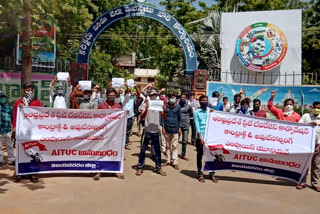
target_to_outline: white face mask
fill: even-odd
[[[121,102],[121,98],[119,97],[117,98],[115,98],[115,103],[120,103]]]
[[[176,98],[171,98],[170,100],[169,98],[169,103],[174,104],[176,102]]]
[[[293,112],[293,105],[288,105],[284,107],[284,115],[289,116],[291,116]]]

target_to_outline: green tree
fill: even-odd
[[[303,18],[303,35],[302,39],[303,61],[303,72],[315,72],[320,74],[320,57],[319,59],[320,51],[320,1],[311,0],[308,5],[307,9],[304,11]]]

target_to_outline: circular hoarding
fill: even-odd
[[[282,31],[278,27],[274,25],[269,23],[262,22],[260,23],[256,23],[249,26],[242,31],[238,37],[236,44],[236,48],[235,52],[239,60],[244,66],[250,70],[255,71],[266,71],[271,69],[279,65],[285,56],[287,51],[287,41],[286,37]]]

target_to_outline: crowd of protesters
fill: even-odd
[[[267,112],[261,108],[261,101],[257,99],[252,100],[244,95],[244,91],[234,95],[232,104],[228,98],[216,91],[212,93],[210,97],[202,95],[197,99],[194,91],[184,92],[180,94],[164,89],[158,91],[152,83],[140,90],[138,86],[131,88],[125,83],[125,87],[113,88],[111,83],[106,90],[97,85],[90,90],[81,90],[79,84],[73,88],[69,78],[66,87],[56,86],[57,77],[51,83],[49,87],[50,100],[53,108],[96,109],[124,109],[127,113],[127,126],[125,142],[125,149],[130,150],[130,138],[135,119],[139,128],[137,135],[141,137],[141,147],[136,174],[138,176],[142,175],[145,163],[146,151],[150,142],[152,155],[155,162],[155,172],[164,177],[168,174],[163,170],[163,166],[173,166],[175,170],[180,170],[178,144],[181,137],[182,149],[180,159],[188,162],[187,149],[190,128],[191,130],[191,145],[195,146],[197,151],[197,174],[199,182],[205,182],[202,170],[203,146],[205,145],[204,138],[208,113],[214,111],[224,111],[236,114],[267,118]],[[316,131],[316,146],[311,167],[311,183],[313,188],[319,192],[320,188],[318,183],[320,172],[320,102],[314,102],[312,112],[301,116],[294,111],[294,99],[286,99],[283,104],[283,109],[278,108],[273,105],[273,100],[276,95],[276,91],[272,91],[267,107],[272,114],[280,120],[305,123],[317,126]],[[17,112],[18,106],[41,106],[41,101],[34,98],[34,86],[26,83],[23,87],[23,96],[15,102],[13,107],[7,104],[6,95],[0,91],[0,137],[5,143],[8,153],[8,165],[15,165],[15,157],[14,148]],[[150,103],[155,100],[163,100],[162,112],[150,109]],[[306,187],[306,174],[302,183],[297,185],[297,189],[302,189]],[[217,184],[218,179],[214,176],[214,172],[209,172],[210,180]],[[0,149],[0,168],[4,163],[3,153]],[[102,176],[99,172],[92,177],[97,181]],[[117,178],[124,179],[124,174],[114,174]],[[33,174],[30,179],[35,182],[39,179]],[[161,154],[164,154],[166,160],[163,164]],[[140,127],[143,129],[141,134]]]

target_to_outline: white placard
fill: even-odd
[[[112,87],[123,87],[125,85],[125,81],[124,78],[112,78]]]
[[[164,102],[161,100],[149,100],[149,109],[155,111],[162,111],[163,109]]]
[[[130,88],[134,88],[135,87],[135,83],[133,79],[129,79],[128,81],[127,79],[127,83],[129,87]]]
[[[218,102],[218,98],[209,97],[209,103],[213,105],[213,106],[217,106]]]
[[[91,90],[92,81],[79,81],[80,88],[78,89],[83,90]]]
[[[62,81],[67,81],[69,77],[69,73],[67,72],[58,72],[57,75],[57,80]]]

